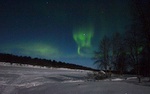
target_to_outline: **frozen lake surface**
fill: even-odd
[[[26,67],[12,66],[8,66],[0,65],[0,94],[150,94],[150,86],[139,85],[132,83],[129,82],[131,81],[125,81],[118,78],[116,80],[108,81],[110,80],[96,81],[87,81],[87,77],[86,79],[87,73],[90,71],[74,70],[66,69],[62,69],[50,68],[52,69],[44,68],[38,68]]]

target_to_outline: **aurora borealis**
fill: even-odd
[[[130,25],[131,21],[130,12],[130,0],[1,0],[0,3],[0,53],[9,53],[17,55],[36,57],[50,59],[70,63],[78,64],[90,67],[94,67],[91,59],[93,55],[93,51],[96,50],[99,42],[105,34],[106,35],[111,36],[112,33],[117,32],[122,32],[126,31],[126,27]]]
[[[78,55],[85,56],[89,54],[85,52],[89,52],[91,47],[91,39],[93,38],[94,32],[94,28],[91,26],[86,26],[84,27],[80,27],[74,30],[73,33],[73,37],[78,46],[77,50],[78,54]],[[80,50],[82,49],[86,51],[84,51]]]

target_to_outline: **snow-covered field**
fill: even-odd
[[[139,84],[130,83],[130,81],[134,80],[137,78],[133,77],[127,81],[124,80],[120,78],[114,79],[112,79],[112,81],[107,80],[99,81],[87,81],[87,74],[89,71],[78,70],[62,69],[51,68],[51,69],[46,68],[32,67],[21,67],[17,66],[3,65],[1,62],[0,67],[0,94],[150,94],[150,86],[138,85]]]

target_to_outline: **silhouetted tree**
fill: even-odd
[[[131,27],[130,32],[127,32],[128,36],[126,39],[126,41],[128,45],[128,53],[130,60],[131,64],[133,65],[135,70],[136,70],[137,75],[138,75],[140,75],[142,71],[141,68],[142,70],[143,65],[148,65],[150,64],[146,64],[150,61],[149,59],[150,57],[150,43],[149,45],[150,41],[150,13],[148,9],[150,8],[149,3],[150,5],[150,1],[146,0],[132,0],[131,9],[132,9],[131,12],[133,16],[133,23]],[[139,83],[141,79],[140,76],[138,76],[139,80]],[[145,63],[146,61],[147,63]],[[146,53],[147,52],[149,53]]]
[[[140,81],[140,63],[141,53],[143,48],[143,44],[142,40],[141,33],[136,26],[132,27],[130,31],[125,33],[128,33],[125,35],[127,35],[125,40],[127,45],[127,54],[129,58],[128,57],[128,61],[130,62],[131,67],[133,67],[135,69],[139,79],[139,83]]]
[[[109,70],[108,69],[110,66],[110,54],[109,56],[110,52],[110,41],[108,37],[106,36],[104,36],[102,40],[100,42],[98,51],[95,51],[95,54],[93,59],[95,60],[94,64],[97,64],[98,68],[104,68],[105,70]]]
[[[111,61],[115,70],[119,73],[121,74],[125,71],[126,71],[127,66],[126,62],[126,58],[125,45],[124,41],[120,33],[117,32],[113,34],[112,40],[111,45],[112,43],[112,52]]]

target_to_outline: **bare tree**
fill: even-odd
[[[109,70],[108,69],[110,66],[110,60],[109,56],[110,50],[110,41],[108,37],[107,36],[103,36],[105,37],[100,41],[100,43],[98,51],[95,52],[94,59],[95,60],[94,64],[97,64],[98,68],[101,68],[105,70]]]
[[[145,63],[141,65],[145,65],[143,69],[145,70],[144,73],[145,71],[144,75],[146,72],[149,76],[149,80],[150,78],[150,67],[149,69],[150,65],[150,14],[149,10],[150,8],[149,4],[150,6],[150,1],[148,0],[132,0],[133,2],[134,10],[137,12],[135,13],[138,21],[140,21],[140,26],[141,24],[142,29],[141,31],[143,32],[145,41],[145,45],[143,47],[142,58],[142,62],[143,62]]]
[[[133,25],[130,31],[126,32],[126,36],[127,35],[125,39],[127,47],[127,54],[129,58],[128,59],[129,63],[130,62],[131,67],[133,67],[136,71],[136,73],[139,79],[139,83],[141,79],[140,76],[140,64],[141,64],[140,62],[141,54],[143,47],[143,40],[141,34],[142,34],[141,32],[136,25]]]
[[[111,59],[114,68],[117,72],[118,71],[119,74],[123,74],[123,73],[126,69],[126,65],[127,65],[125,61],[126,61],[126,57],[125,48],[124,49],[125,45],[123,39],[120,33],[117,32],[113,34],[112,41],[112,61]]]
[[[132,0],[132,2],[131,6],[132,12],[131,12],[133,16],[133,25],[131,27],[130,32],[125,33],[128,34],[126,38],[126,43],[128,44],[127,48],[128,46],[128,55],[130,60],[129,60],[134,67],[134,69],[135,69],[139,79],[139,83],[141,79],[139,75],[140,75],[141,71],[141,64],[143,65],[145,63],[145,65],[146,64],[150,65],[148,63],[150,60],[149,57],[150,59],[150,43],[149,45],[150,41],[150,13],[148,9],[150,8],[149,3],[150,5],[150,1],[146,0]],[[141,61],[142,59],[142,61],[141,63]],[[144,62],[144,63],[143,63],[142,62]]]

